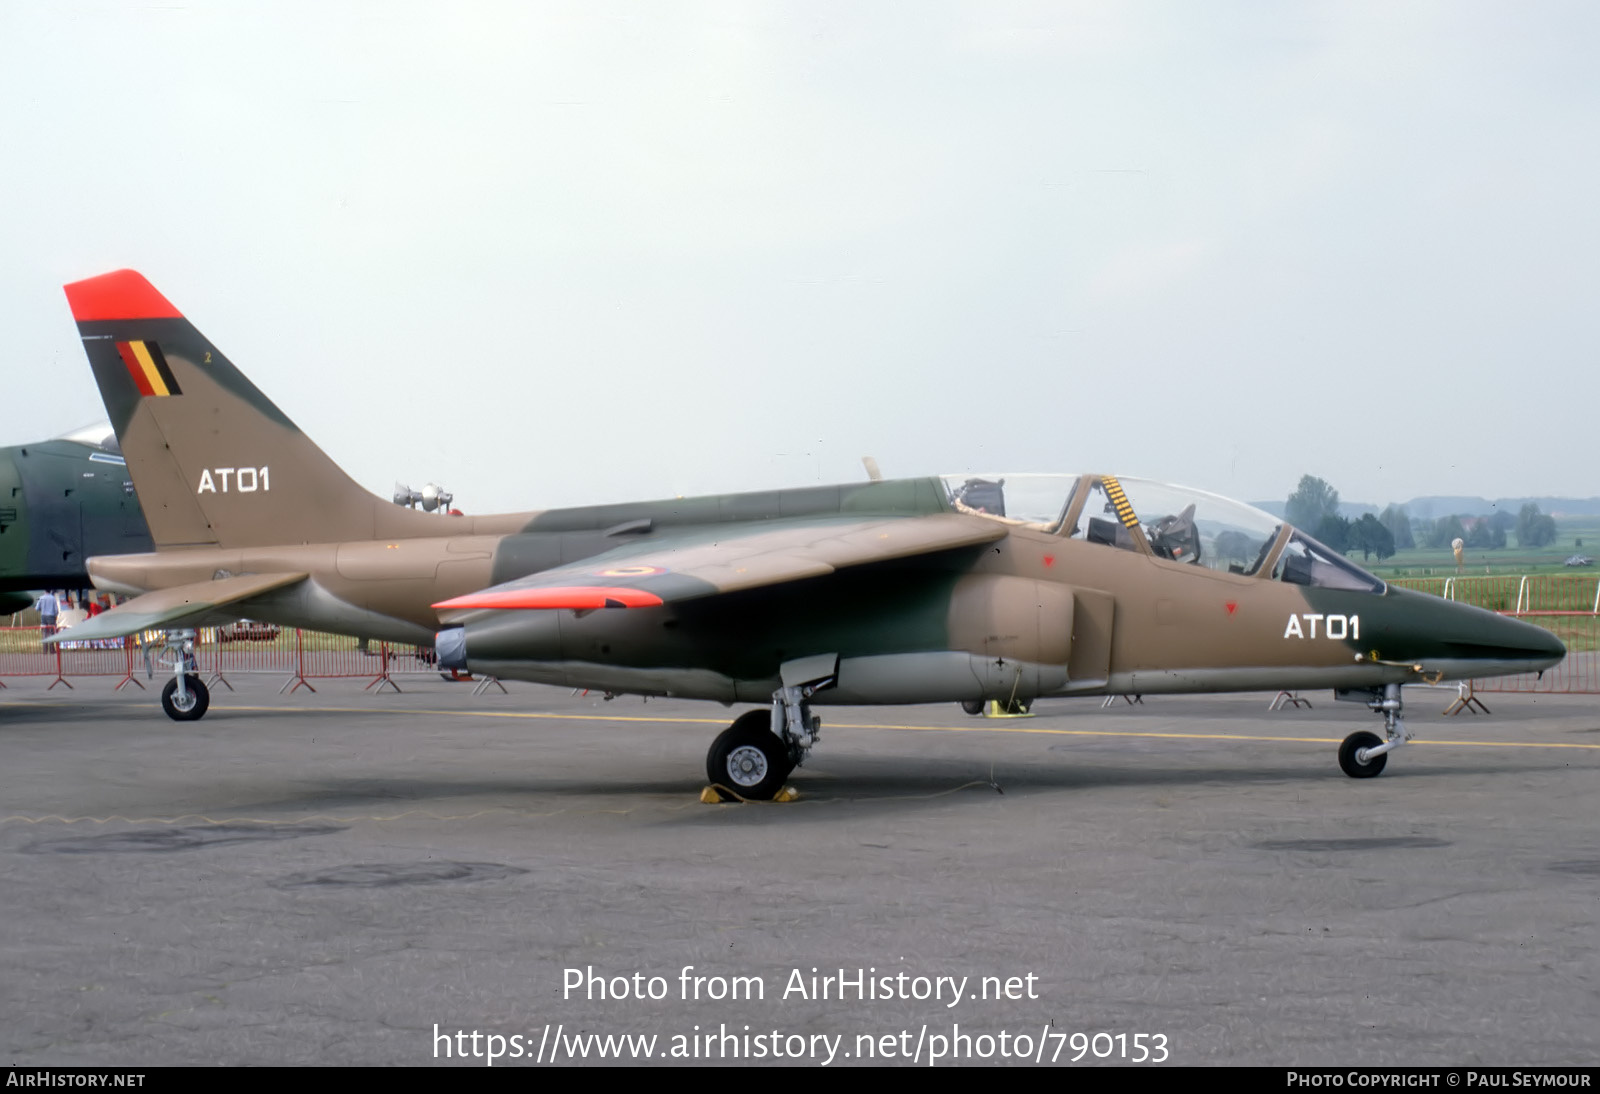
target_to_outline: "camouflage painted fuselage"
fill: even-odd
[[[619,550],[619,544],[643,556],[659,541],[669,553],[768,526],[820,530],[865,518],[914,518],[953,512],[934,478],[562,510],[498,518],[420,518],[414,530],[468,534],[394,536],[386,540],[237,549],[189,548],[94,562],[96,581],[127,592],[200,582],[217,575],[303,570],[308,580],[238,604],[236,614],[292,625],[428,644],[443,623],[463,622],[471,668],[503,677],[610,690],[714,699],[766,701],[785,662],[829,651],[841,657],[840,683],[817,702],[896,703],[1112,692],[1145,693],[1374,686],[1432,676],[1451,678],[1541,668],[1563,654],[1559,641],[1542,629],[1469,607],[1392,588],[1379,593],[1304,587],[1265,577],[1218,572],[1029,528],[1011,527],[993,542],[843,568],[820,576],[729,592],[677,573],[679,600],[623,610],[473,611],[439,614],[432,603]]]
[[[95,583],[142,597],[93,621],[105,634],[241,617],[405,642],[432,643],[440,628],[470,668],[499,676],[624,692],[767,702],[791,663],[830,654],[838,659],[837,681],[816,702],[899,703],[1054,695],[1357,687],[1541,669],[1565,654],[1549,632],[1492,613],[1392,589],[1270,516],[1214,496],[1148,483],[1129,493],[1113,476],[1061,476],[1047,509],[1016,517],[1027,484],[1003,479],[913,479],[482,517],[439,517],[393,506],[358,487],[144,279],[127,270],[67,287],[84,345],[149,520],[156,551],[92,560]]]

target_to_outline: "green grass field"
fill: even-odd
[[[1556,542],[1543,548],[1526,549],[1516,546],[1514,534],[1508,547],[1496,550],[1466,548],[1461,573],[1465,575],[1546,574],[1551,573],[1588,574],[1591,569],[1566,567],[1565,560],[1576,554],[1600,560],[1600,518],[1584,517],[1558,521]],[[1452,551],[1446,547],[1437,549],[1417,548],[1403,550],[1381,561],[1375,557],[1363,560],[1359,552],[1352,552],[1350,558],[1384,579],[1397,578],[1454,577],[1458,574]]]

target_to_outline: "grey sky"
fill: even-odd
[[[859,479],[868,453],[892,476],[964,470],[1121,471],[1249,498],[1284,498],[1307,471],[1329,479],[1347,500],[1382,502],[1428,493],[1592,495],[1600,268],[1600,83],[1592,75],[1600,8],[1586,3],[734,4],[62,3],[0,2],[0,308],[10,356],[1,443],[22,443],[103,417],[60,284],[125,266],[141,270],[306,431],[371,490],[441,481],[473,512]]]

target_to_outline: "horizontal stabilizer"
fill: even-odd
[[[837,569],[989,543],[1005,536],[1009,529],[996,521],[958,514],[942,513],[909,517],[857,519],[792,519],[707,528],[659,537],[433,605],[441,613],[471,610],[636,608],[825,576]]]
[[[152,629],[170,629],[190,626],[241,600],[303,580],[305,572],[244,575],[167,588],[142,595],[45,639],[46,644],[121,637]]]

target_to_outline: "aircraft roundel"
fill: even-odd
[[[668,572],[665,568],[650,566],[624,566],[597,571],[598,576],[618,578],[647,576],[661,574]]]

